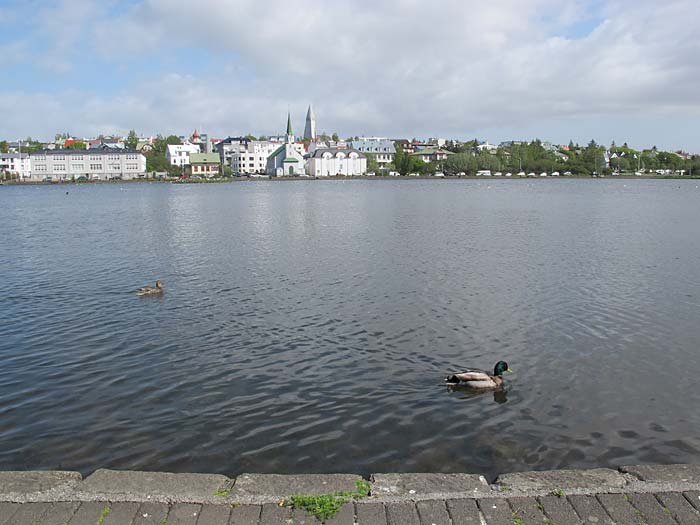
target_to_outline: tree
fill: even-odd
[[[372,172],[377,173],[379,169],[379,165],[376,159],[376,155],[369,153],[366,154],[367,160],[367,172]]]
[[[3,153],[8,153],[9,149],[9,145],[8,145],[7,141],[3,140],[4,141],[0,141],[0,152]]]
[[[252,141],[256,141],[258,140],[255,136],[251,134],[248,134],[244,137]]]
[[[340,141],[339,140],[339,137],[337,133],[334,132],[332,135],[331,139],[336,142]]]
[[[87,149],[85,142],[77,141],[69,144],[65,146],[66,149],[79,150],[83,150]]]
[[[408,171],[408,157],[405,153],[397,141],[395,144],[395,154],[394,163],[397,171],[402,175],[407,175]]]
[[[124,142],[127,149],[134,150],[137,148],[138,144],[138,137],[135,131],[136,130],[130,130],[127,137]]]

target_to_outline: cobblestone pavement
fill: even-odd
[[[700,491],[683,492],[640,493],[530,497],[429,500],[392,502],[365,502],[347,503],[336,516],[326,523],[340,525],[540,525],[611,524],[638,525],[643,524],[700,525]],[[173,504],[117,502],[95,502],[13,503],[0,503],[0,525],[99,525],[221,525],[316,524],[320,522],[300,509],[291,509],[272,503],[259,505]]]
[[[219,475],[138,472],[99,470],[84,479],[76,472],[0,472],[0,525],[136,525],[315,524],[320,522],[305,511],[280,505],[292,495],[320,495],[355,492],[362,486],[371,490],[369,494],[346,503],[327,524],[346,525],[625,525],[700,525],[700,465],[653,465],[602,469],[515,473],[502,475],[491,485],[481,476],[470,474],[373,474],[368,482],[353,474],[281,475],[242,474],[234,479]]]

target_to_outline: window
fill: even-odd
[[[90,170],[93,171],[101,171],[102,169],[102,164],[90,164]]]
[[[129,170],[138,170],[138,164],[136,163],[127,163],[126,165],[126,169]]]
[[[83,172],[84,170],[84,164],[75,164],[75,163],[71,165],[71,171],[76,172]]]
[[[54,160],[65,160],[65,155],[54,155]]]
[[[83,155],[73,155],[72,160],[77,161],[82,161],[83,159]]]
[[[64,164],[55,164],[54,167],[54,171],[66,171],[66,165]]]
[[[100,160],[100,156],[98,155],[91,155],[90,158],[90,160],[94,161],[98,161]]]
[[[110,168],[113,170],[120,170],[121,167],[120,164],[119,164],[114,163],[110,165]]]

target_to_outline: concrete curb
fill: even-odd
[[[299,475],[243,474],[234,479],[222,475],[119,471],[99,469],[85,479],[77,472],[34,471],[20,472],[0,472],[0,502],[28,503],[109,501],[114,502],[219,504],[254,504],[277,503],[294,494],[327,494],[340,491],[352,492],[356,489],[355,482],[363,478],[355,474],[317,474]],[[557,494],[578,495],[676,492],[681,491],[700,491],[700,465],[646,465],[642,466],[624,466],[616,469],[567,470],[503,474],[490,486],[482,476],[469,474],[409,473],[405,474],[391,473],[371,475],[371,496],[360,501],[389,503],[407,501],[528,497]]]

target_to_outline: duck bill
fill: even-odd
[[[506,370],[506,372],[511,373],[513,373],[513,370],[509,368]]]

